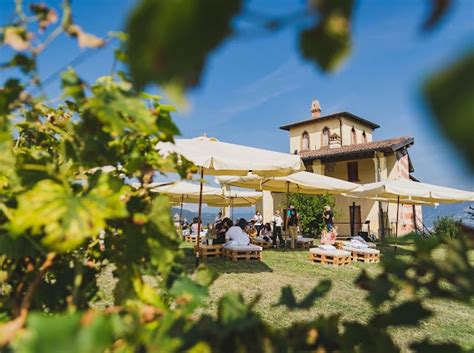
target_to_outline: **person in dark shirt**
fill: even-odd
[[[328,232],[331,232],[333,229],[333,213],[330,207],[330,206],[327,205],[324,207],[323,218]]]
[[[226,242],[226,238],[225,238],[227,230],[234,225],[230,218],[225,218],[215,226],[216,236],[216,240],[215,238],[214,244],[223,244]]]
[[[294,206],[292,205],[291,204],[288,210],[287,209],[286,228],[287,236],[289,236],[291,240],[291,249],[294,250],[295,248],[298,230],[298,215],[296,210]]]

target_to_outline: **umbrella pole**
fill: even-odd
[[[395,245],[394,252],[398,251],[397,250],[398,231],[399,221],[399,211],[400,201],[400,197],[398,194],[397,199],[397,212],[396,229],[396,233],[395,231],[396,236],[395,241]]]
[[[289,232],[288,219],[289,201],[289,180],[287,183],[287,197],[286,214],[286,218],[285,216],[286,224],[285,231],[286,235],[284,241],[284,250],[285,252],[287,248],[287,244],[286,239],[288,236]]]
[[[196,250],[196,268],[199,264],[199,255],[200,239],[200,235],[202,223],[201,216],[202,218],[202,206],[203,186],[204,170],[202,166],[201,168],[200,189],[199,199],[198,216],[198,227],[197,236],[196,241],[197,239]]]
[[[182,219],[183,207],[184,195],[181,196],[180,210],[179,223],[181,235],[182,237]]]
[[[231,218],[233,222],[234,220],[234,210],[233,199],[231,195]]]

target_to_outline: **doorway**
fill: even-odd
[[[355,203],[351,206],[349,206],[350,224],[351,236],[353,236],[358,235],[361,230],[362,226],[361,221],[361,212],[360,205],[355,205]]]

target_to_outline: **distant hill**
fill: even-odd
[[[203,224],[213,223],[218,211],[211,212],[204,210],[202,213]],[[253,212],[250,211],[244,212],[235,209],[234,214],[234,219],[241,218],[249,219],[253,216]],[[183,209],[183,219],[186,219],[190,223],[194,217],[197,217],[198,213],[197,211],[192,211]],[[172,208],[172,216],[179,215],[180,209],[178,208]]]
[[[456,204],[444,204],[437,207],[433,207],[423,206],[423,223],[429,228],[433,226],[433,222],[439,217],[444,216],[450,216],[459,219],[463,219],[463,222],[468,223],[472,223],[473,221],[468,219],[466,211],[469,207],[469,206],[474,207],[474,203],[460,203]]]

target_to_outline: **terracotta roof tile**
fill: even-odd
[[[301,151],[300,155],[303,160],[324,159],[335,157],[355,155],[379,151],[384,152],[393,152],[405,146],[412,145],[415,140],[411,137],[398,137],[389,139],[350,145],[334,148],[326,148],[315,150],[309,150]]]

